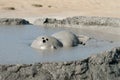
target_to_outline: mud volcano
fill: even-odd
[[[31,45],[31,47],[38,49],[44,50],[47,49],[57,49],[61,47],[73,47],[79,45],[77,44],[85,45],[85,42],[90,38],[86,36],[79,37],[82,35],[77,36],[73,33],[69,31],[61,31],[59,32],[58,32],[54,34],[51,36],[41,36],[36,39],[36,41],[35,39]]]
[[[120,47],[119,49],[120,43],[120,32],[119,34],[120,28],[120,19],[112,18],[107,18],[89,17],[91,18],[85,17],[75,17],[71,18],[67,18],[62,20],[52,19],[47,19],[49,18],[37,20],[37,23],[42,26],[28,25],[22,25],[20,26],[16,24],[17,22],[7,20],[8,22],[1,25],[0,26],[0,44],[3,46],[0,46],[0,80],[120,80]],[[43,51],[34,49],[30,47],[31,43],[33,42],[36,37],[38,37],[38,43],[39,45],[39,40],[42,41],[42,44],[46,44],[45,47],[41,47],[44,49],[51,47],[50,48],[56,49],[58,50],[50,51],[47,50]],[[69,37],[62,34],[65,32],[60,33],[64,30],[69,30],[71,36],[71,32],[74,37]],[[87,37],[85,37],[82,35],[88,36],[92,39],[86,41]],[[83,45],[77,45],[81,42],[86,43],[83,47]],[[63,36],[64,36],[69,39],[66,41]],[[11,24],[15,23],[14,25],[10,26],[9,23]],[[47,44],[46,43],[50,41],[49,45]],[[69,46],[69,49],[64,47]],[[46,36],[39,36],[41,35],[48,35]],[[69,28],[64,28],[66,27],[71,27]],[[52,27],[56,27],[57,28],[52,28]],[[68,41],[68,44],[64,44],[67,43]],[[53,47],[50,46],[52,45]]]

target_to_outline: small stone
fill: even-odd
[[[8,71],[13,72],[18,72],[18,70],[22,67],[18,65],[10,67],[6,70]]]
[[[2,76],[0,74],[0,80],[2,80]]]
[[[81,71],[81,66],[79,65],[77,65],[75,69],[75,74],[79,74]]]

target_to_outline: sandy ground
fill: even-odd
[[[76,15],[83,16],[103,16],[116,17],[120,17],[120,0],[0,0],[0,17],[21,17],[25,18],[36,17],[58,17],[60,18],[70,16],[78,16]],[[8,8],[12,8],[12,10],[11,10]],[[14,11],[13,9],[14,7]],[[35,6],[36,5],[38,6]]]

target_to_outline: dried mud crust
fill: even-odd
[[[82,60],[67,62],[62,62],[44,63],[26,64],[7,65],[0,65],[0,80],[119,80],[120,78],[120,47],[116,48],[115,48],[110,51],[104,52],[100,54],[92,56],[86,59]]]
[[[24,19],[16,18],[0,18],[0,25],[30,25],[29,21],[28,21]]]

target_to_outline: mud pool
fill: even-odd
[[[55,61],[53,62],[64,61],[70,61],[74,60],[83,59],[95,54],[101,53],[101,52],[112,49],[112,48],[120,46],[120,35],[107,33],[99,31],[100,32],[88,29],[82,29],[60,28],[42,27],[38,26],[28,25],[26,26],[0,26],[0,64],[18,64],[27,63],[44,62],[50,62]],[[88,36],[92,38],[93,39],[89,40],[85,46],[81,45],[77,46],[78,47],[68,48],[63,48],[56,50],[43,51],[34,49],[30,47],[31,44],[33,40],[37,38],[38,36],[45,35],[50,35],[59,31],[63,31],[61,30],[68,30],[73,32],[74,33],[79,35],[79,34]]]

